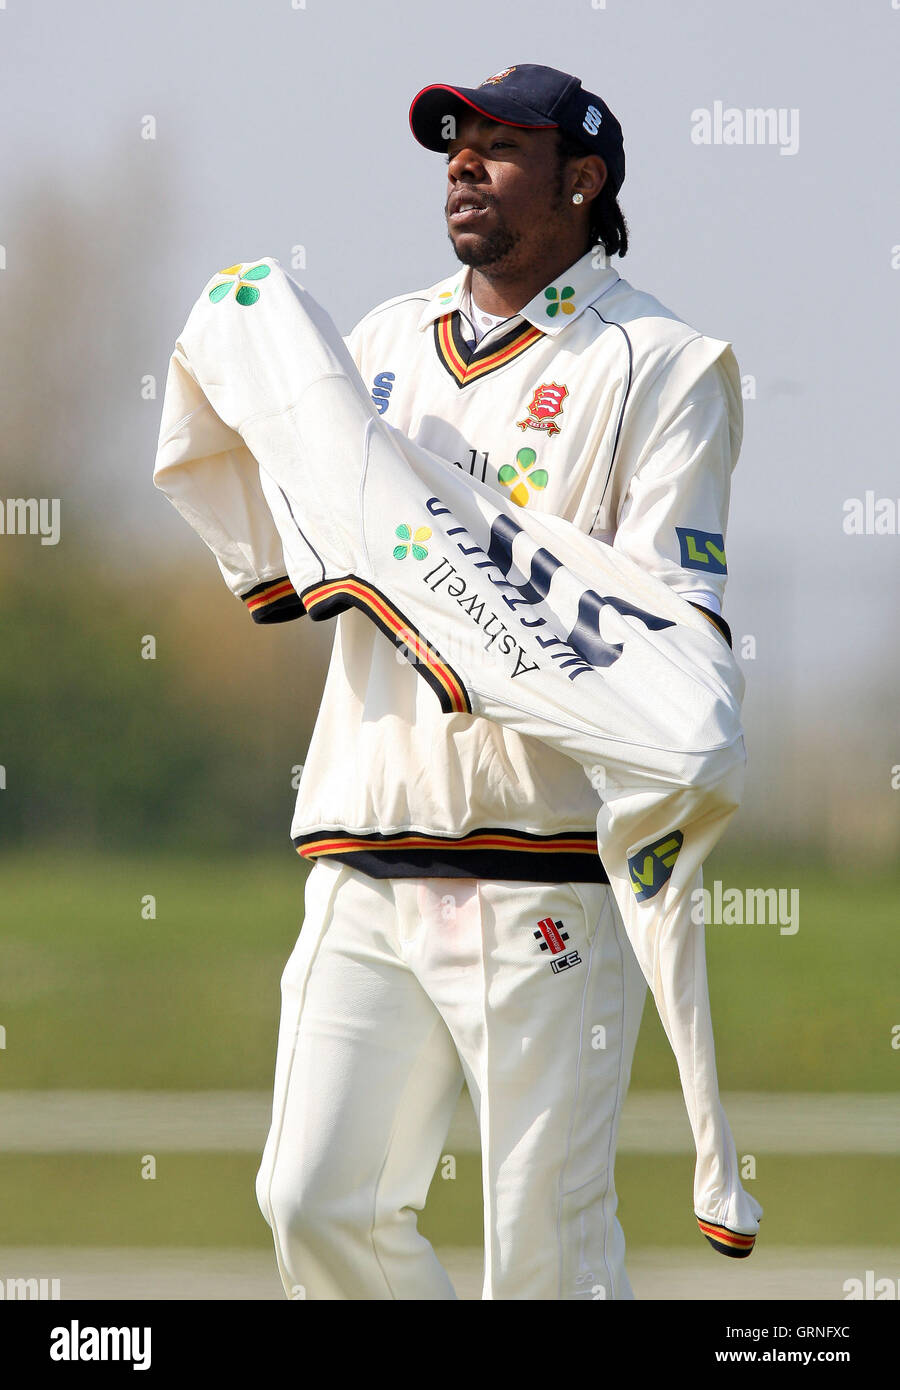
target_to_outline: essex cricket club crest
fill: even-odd
[[[532,428],[545,431],[550,437],[561,430],[556,421],[562,410],[564,400],[569,394],[565,385],[552,382],[541,384],[535,391],[528,407],[528,413],[525,419],[516,422],[520,429]]]
[[[515,71],[515,67],[513,66],[502,70],[484,80],[480,85],[482,87],[498,83]]]

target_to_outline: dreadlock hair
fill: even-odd
[[[590,206],[589,232],[591,244],[602,243],[607,254],[624,257],[628,248],[628,228],[615,194],[608,180]],[[557,133],[557,146],[559,185],[562,189],[565,162],[569,159],[592,153],[582,142],[558,128]]]

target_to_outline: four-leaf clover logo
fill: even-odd
[[[262,280],[270,274],[270,267],[260,263],[243,272],[240,263],[224,269],[217,273],[236,278],[221,282],[209,292],[209,297],[212,302],[218,302],[227,296],[232,287],[235,286],[235,299],[240,304],[246,306],[254,304],[259,298],[260,291],[250,282]]]
[[[534,468],[537,457],[534,449],[524,446],[517,452],[515,465],[504,464],[498,471],[498,481],[504,486],[511,487],[511,501],[520,506],[527,506],[529,499],[529,489],[542,490],[546,487],[549,479],[548,472],[542,468]]]
[[[403,543],[394,547],[393,552],[394,559],[403,560],[411,550],[414,558],[419,561],[427,557],[428,550],[422,543],[430,538],[433,532],[426,526],[419,526],[413,533],[407,524],[399,524],[395,530],[395,536],[400,539]]]
[[[559,292],[554,285],[544,290],[545,298],[549,301],[546,307],[547,316],[553,318],[561,309],[564,314],[572,314],[575,310],[573,299],[575,292],[573,287],[566,285]]]

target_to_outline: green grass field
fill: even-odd
[[[267,1088],[272,1076],[281,972],[302,922],[305,867],[289,850],[271,858],[178,861],[149,854],[145,858],[100,860],[53,854],[1,858],[0,1006],[8,1043],[0,1058],[6,1088],[154,1089]],[[782,936],[777,925],[711,926],[707,929],[709,972],[722,1090],[890,1091],[898,1085],[900,1053],[892,1047],[892,1027],[900,1022],[900,877],[840,879],[822,869],[756,866],[742,871],[713,860],[706,877],[730,886],[796,887],[800,894],[799,931]],[[651,1004],[647,1005],[632,1085],[654,1088],[677,1086],[673,1060]],[[142,918],[141,901],[149,893],[156,898],[156,920]]]
[[[281,971],[301,923],[305,869],[287,850],[277,857],[200,861],[157,857],[101,860],[46,853],[0,858],[3,910],[0,937],[0,1023],[6,1031],[0,1061],[5,1089],[268,1089],[272,1078]],[[708,956],[722,1090],[895,1091],[900,1061],[890,1030],[899,1022],[900,935],[897,922],[900,878],[841,879],[815,866],[737,866],[714,860],[706,876],[732,886],[794,887],[800,890],[800,927],[795,935],[781,935],[777,926],[710,926]],[[157,1178],[142,1181],[138,1154],[0,1154],[0,1244],[269,1246],[269,1234],[254,1203],[255,1158],[248,1154],[157,1154]],[[761,1156],[754,1190],[766,1207],[766,1232],[783,1244],[896,1244],[900,1235],[898,1164],[891,1156]],[[617,1165],[622,1217],[632,1246],[694,1243],[698,1239],[690,1210],[691,1158],[626,1154]],[[461,1154],[453,1182],[436,1175],[421,1226],[432,1239],[446,1244],[478,1244],[481,1230],[478,1159]],[[632,1086],[656,1089],[677,1088],[676,1070],[651,1003],[647,1005]],[[156,897],[156,919],[142,917],[142,898]]]
[[[257,1163],[252,1155],[157,1155],[157,1178],[147,1182],[140,1177],[140,1155],[0,1155],[0,1246],[47,1245],[270,1248],[272,1239],[255,1203],[254,1184]],[[764,1157],[753,1190],[765,1204],[765,1217],[760,1239],[789,1247],[900,1244],[896,1161],[868,1156]],[[693,1160],[687,1155],[665,1156],[621,1155],[616,1166],[621,1218],[631,1247],[691,1246],[703,1253],[690,1203]],[[483,1235],[478,1155],[458,1155],[455,1180],[435,1176],[419,1227],[435,1245],[478,1245]]]

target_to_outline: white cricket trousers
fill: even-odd
[[[618,1125],[645,996],[645,984],[607,885],[492,882],[454,878],[377,880],[340,863],[319,860],[307,879],[305,924],[284,972],[272,1124],[256,1183],[259,1204],[272,1230],[281,1278],[288,1296],[312,1299],[454,1299],[450,1278],[415,1223],[441,1156],[463,1079],[468,1083],[481,1132],[484,1211],[484,1299],[594,1300],[632,1297],[624,1262],[624,1237],[617,1218],[613,1167]]]
[[[701,866],[740,803],[745,757],[740,717],[743,680],[732,653],[711,621],[620,553],[558,518],[516,506],[381,421],[333,322],[308,293],[269,259],[262,293],[248,304],[214,284],[197,300],[171,362],[154,480],[217,555],[224,576],[240,593],[254,555],[280,537],[278,558],[311,616],[318,619],[355,605],[406,654],[446,711],[464,711],[498,721],[577,760],[598,791],[597,844],[626,929],[676,1058],[695,1145],[694,1208],[702,1233],[724,1255],[748,1254],[758,1229],[761,1207],[740,1183],[734,1142],[719,1099],[706,971],[703,921],[695,920],[693,895],[701,885]]]

